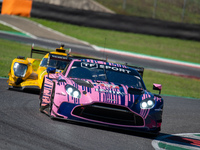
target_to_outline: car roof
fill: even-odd
[[[84,62],[89,63],[95,63],[104,65],[116,67],[129,69],[137,71],[136,69],[129,66],[128,66],[121,64],[109,62],[103,60],[89,59],[73,59],[72,61]]]
[[[62,52],[57,52],[53,51],[55,52],[50,52],[46,54],[43,58],[48,58],[49,57],[49,53],[50,54],[58,55],[67,56],[67,54]]]

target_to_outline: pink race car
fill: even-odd
[[[146,88],[142,78],[138,71],[138,68],[130,67],[124,65],[89,59],[72,59],[62,73],[55,73],[55,68],[47,68],[48,75],[45,76],[40,95],[40,111],[45,113],[54,118],[59,118],[90,123],[92,123],[131,130],[143,131],[147,132],[158,133],[161,127],[163,107],[163,100],[160,94],[162,86],[159,84],[154,84],[153,89],[155,90],[159,90],[159,94],[151,94]]]

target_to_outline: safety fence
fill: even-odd
[[[200,0],[94,0],[96,1],[107,7],[112,9],[114,11],[123,14],[137,16],[157,19],[169,21],[186,23],[195,24],[200,24]]]

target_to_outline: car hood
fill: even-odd
[[[85,104],[97,102],[102,102],[115,104],[120,105],[129,106],[129,107],[134,103],[141,100],[146,98],[148,95],[148,98],[150,93],[143,89],[139,89],[132,87],[128,87],[127,85],[111,83],[111,82],[102,81],[98,81],[79,79],[67,79],[67,84],[69,84],[73,86],[78,89],[81,93],[81,98],[78,99],[76,98],[71,97],[71,101],[76,103],[84,105]]]

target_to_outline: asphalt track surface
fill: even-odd
[[[200,70],[199,68],[191,67],[180,65],[173,64],[157,61],[152,60],[144,59],[128,56],[121,55],[112,53],[108,53],[100,51],[95,50],[93,47],[86,45],[79,44],[75,44],[57,41],[48,39],[40,38],[35,38],[27,37],[16,35],[5,33],[0,33],[0,38],[16,41],[28,44],[32,45],[31,44],[33,43],[38,46],[43,46],[41,47],[47,48],[54,49],[60,46],[61,43],[65,44],[65,47],[68,47],[72,49],[72,52],[83,54],[87,56],[92,56],[97,57],[101,59],[106,59],[106,57],[107,57],[109,61],[117,61],[121,63],[126,63],[138,66],[141,66],[149,69],[158,70],[163,72],[174,73],[180,75],[182,75],[196,78],[200,79]]]
[[[26,90],[25,92],[7,90],[7,84],[6,79],[0,79],[0,103],[1,101],[0,110],[0,149],[5,150],[28,150],[26,149],[33,150],[37,149],[44,150],[61,150],[65,149],[76,150],[115,150],[131,150],[135,149],[140,150],[149,150],[154,149],[151,143],[156,137],[152,136],[148,134],[126,131],[93,125],[57,120],[53,120],[44,114],[39,112],[39,91]],[[199,113],[200,104],[200,100],[196,99],[173,97],[168,97],[164,96],[164,107],[162,128],[159,136],[157,137],[180,133],[198,133],[200,128],[199,127],[200,113]]]

